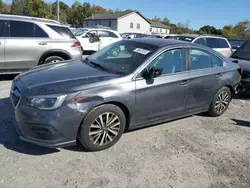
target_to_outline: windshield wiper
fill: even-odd
[[[107,72],[110,72],[108,70],[101,65],[97,63],[95,63],[91,61],[87,58],[86,57],[87,62],[86,60],[86,64],[93,65],[91,66],[97,67]]]

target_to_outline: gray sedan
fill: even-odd
[[[215,51],[207,47],[181,41],[144,38],[142,39],[122,40],[106,47],[83,60],[73,60],[39,66],[31,69],[21,74],[14,79],[11,90],[11,100],[15,109],[15,114],[18,125],[17,129],[22,140],[42,146],[49,147],[63,147],[76,144],[77,139],[87,149],[93,151],[102,150],[110,147],[118,141],[125,130],[136,129],[203,112],[207,112],[212,116],[221,116],[227,109],[232,97],[236,92],[241,79],[241,71],[239,65],[230,61]]]

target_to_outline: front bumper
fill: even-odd
[[[77,132],[82,120],[82,114],[80,114],[74,110],[66,106],[54,111],[42,111],[35,108],[22,105],[18,105],[15,111],[15,115],[17,123],[16,128],[19,134],[20,139],[24,141],[45,147],[49,147],[53,148],[60,147],[64,147],[74,145],[76,144]]]
[[[79,127],[86,113],[82,110],[78,110],[77,106],[72,104],[65,105],[58,109],[49,111],[43,110],[39,110],[38,108],[27,106],[25,104],[25,96],[29,96],[28,92],[31,92],[18,80],[13,81],[13,82],[10,94],[11,101],[14,107],[15,111],[15,116],[17,124],[15,124],[16,129],[19,134],[20,139],[31,143],[46,147],[64,147],[76,144],[77,135]]]

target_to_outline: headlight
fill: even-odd
[[[51,95],[35,96],[26,98],[26,105],[35,107],[42,110],[52,110],[60,107],[67,102],[73,99],[78,93],[73,93],[75,94],[71,94]]]

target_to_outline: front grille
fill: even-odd
[[[10,95],[13,106],[16,107],[17,106],[19,102],[21,97],[21,93],[19,89],[16,87],[14,83],[13,82],[11,89],[11,94]]]

